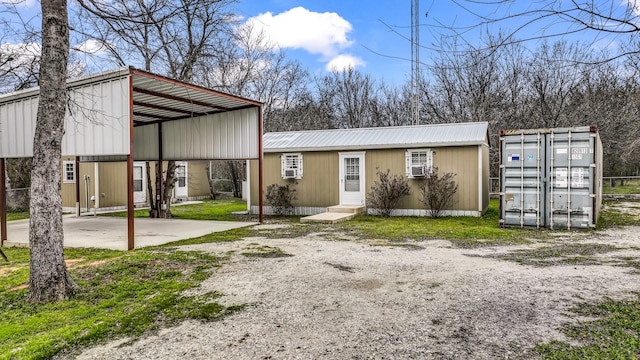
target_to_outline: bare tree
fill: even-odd
[[[66,0],[42,1],[42,52],[39,78],[40,88],[40,97],[38,108],[33,151],[34,155],[31,182],[30,224],[29,228],[30,260],[29,301],[37,303],[61,300],[79,287],[71,278],[64,262],[63,249],[63,241],[61,185],[61,143],[64,132],[64,122],[66,107],[66,73],[69,48],[69,32]]]
[[[156,1],[134,0],[117,0],[106,3],[100,0],[77,0],[81,7],[78,17],[78,28],[104,45],[119,65],[138,64],[147,71],[159,72],[178,80],[203,84],[202,79],[193,75],[203,58],[217,51],[214,40],[218,37],[230,33],[233,16],[228,10],[229,6],[235,0],[164,0]],[[171,216],[170,208],[173,189],[175,182],[175,161],[168,161],[164,175],[164,186],[163,197],[160,203],[156,203],[152,188],[148,187],[152,215],[162,213],[166,218]],[[163,175],[161,171],[156,171],[156,193],[160,187],[160,180]],[[88,26],[82,25],[87,18],[91,20]],[[167,205],[162,211],[158,211],[162,203]],[[152,183],[149,177],[147,183]]]
[[[568,35],[578,35],[583,39],[589,39],[589,47],[601,41],[613,42],[609,36],[614,36],[616,42],[622,44],[617,52],[601,61],[608,61],[640,53],[637,43],[640,32],[640,4],[635,0],[618,1],[614,0],[580,1],[542,0],[529,3],[516,4],[516,0],[450,0],[452,7],[451,12],[461,11],[475,17],[475,21],[467,21],[461,26],[444,24],[435,18],[440,28],[446,28],[452,32],[455,37],[469,38],[485,31],[496,31],[499,26],[507,34],[499,44],[491,44],[494,49],[505,44],[514,43],[535,42],[542,39],[563,38]]]
[[[327,109],[332,114],[333,126],[336,128],[356,128],[373,126],[371,107],[372,103],[376,95],[376,88],[375,81],[370,75],[361,73],[353,68],[349,68],[342,71],[334,71],[327,75],[317,78],[315,84],[318,95],[319,104]]]

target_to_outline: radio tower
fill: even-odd
[[[411,0],[411,57],[412,68],[411,71],[412,103],[412,125],[419,125],[419,114],[420,104],[418,90],[419,92],[420,72],[419,47],[419,0]]]

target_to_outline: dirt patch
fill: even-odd
[[[580,301],[596,301],[606,297],[625,298],[640,288],[638,275],[627,267],[603,265],[558,265],[539,267],[493,258],[487,255],[550,245],[545,243],[522,246],[486,247],[470,250],[452,248],[447,241],[412,242],[407,246],[383,246],[385,241],[330,241],[323,237],[308,236],[303,238],[283,239],[252,238],[241,241],[183,246],[181,250],[195,250],[218,254],[233,254],[228,263],[220,268],[191,295],[199,295],[214,291],[226,294],[218,300],[226,306],[248,304],[244,310],[212,323],[190,321],[123,346],[107,345],[87,350],[77,359],[320,359],[410,358],[419,359],[443,359],[532,358],[531,347],[554,339],[565,340],[558,329],[563,323],[576,321],[576,315],[566,310]],[[577,237],[571,241],[602,243],[628,248],[630,256],[638,255],[634,249],[640,248],[640,228],[631,228]],[[277,258],[247,257],[240,254],[248,245],[275,248],[294,256]]]
[[[5,276],[16,270],[21,269],[18,267],[1,267],[0,270],[0,277]]]
[[[29,287],[27,283],[23,284],[10,288],[9,291],[17,291],[28,288]]]

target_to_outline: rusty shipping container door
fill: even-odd
[[[500,149],[501,153],[500,176],[501,185],[500,198],[500,226],[564,228],[592,228],[596,226],[601,202],[602,164],[602,146],[596,129],[592,127],[573,128],[500,131]]]

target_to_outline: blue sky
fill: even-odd
[[[334,68],[342,69],[346,66],[353,66],[357,69],[390,82],[400,82],[409,79],[411,51],[410,45],[411,1],[385,0],[356,1],[342,0],[266,0],[258,1],[242,0],[235,7],[241,16],[270,33],[289,55],[299,60],[313,73],[322,73]],[[420,7],[422,15],[430,8],[435,12],[432,2],[423,1]],[[428,33],[424,30],[424,37]]]
[[[400,83],[410,78],[410,49],[411,0],[371,0],[365,1],[343,0],[241,0],[235,7],[238,14],[264,29],[293,57],[297,58],[313,73],[321,73],[336,67],[352,66],[379,79],[394,83]],[[453,26],[461,30],[471,24],[478,24],[479,20],[469,12],[474,11],[496,17],[538,9],[546,6],[563,7],[572,6],[571,2],[561,1],[509,1],[497,6],[497,1],[486,0],[470,1],[457,1],[464,9],[451,0],[421,0],[420,5],[420,21],[422,25],[420,33],[420,58],[423,63],[430,63],[432,45],[438,43],[440,33],[452,33],[444,27]],[[537,37],[574,30],[576,24],[554,16],[543,22],[535,21],[517,33],[518,38]],[[601,33],[581,32],[571,36],[553,37],[549,41],[564,39],[571,41],[584,41],[596,50],[604,49],[616,50],[621,36],[605,36]],[[609,11],[618,16],[628,10],[635,22],[640,14],[640,0],[600,0],[595,3],[603,11]],[[496,32],[500,29],[507,31],[517,28],[525,21],[532,18],[518,18],[493,24],[491,31]],[[474,28],[464,32],[464,41],[477,42],[484,29]],[[526,46],[535,47],[537,42],[529,42]]]
[[[410,78],[411,59],[410,35],[411,13],[411,0],[240,0],[233,5],[232,11],[238,14],[242,21],[250,22],[257,28],[264,30],[272,40],[286,51],[289,57],[299,60],[312,74],[322,74],[332,69],[342,69],[351,66],[378,79],[397,84],[402,83]],[[455,3],[473,6],[472,11],[477,10],[495,16],[529,10],[552,3],[568,7],[572,2],[560,1],[510,1],[501,6],[489,5],[477,5],[482,3],[495,4],[493,0],[421,0],[420,5],[420,20],[422,25],[420,33],[421,61],[426,64],[430,63],[432,45],[438,42],[439,34],[448,30],[437,26],[454,26],[462,28],[470,24],[477,24],[479,20]],[[538,36],[570,29],[571,24],[556,19],[552,22],[542,23],[537,22],[518,33],[518,37]],[[636,17],[632,20],[639,22],[640,0],[598,0],[596,4],[607,6],[615,11],[630,10]],[[615,49],[617,38],[581,34],[566,39],[589,41],[596,47]],[[0,0],[0,4],[16,3],[23,15],[29,17],[39,12],[39,2],[35,0]],[[482,29],[475,28],[463,34],[467,40],[476,42]],[[516,27],[520,24],[516,20],[509,22],[501,22],[492,29]],[[81,48],[92,47],[88,44],[71,44]],[[29,51],[39,51],[37,46]]]

